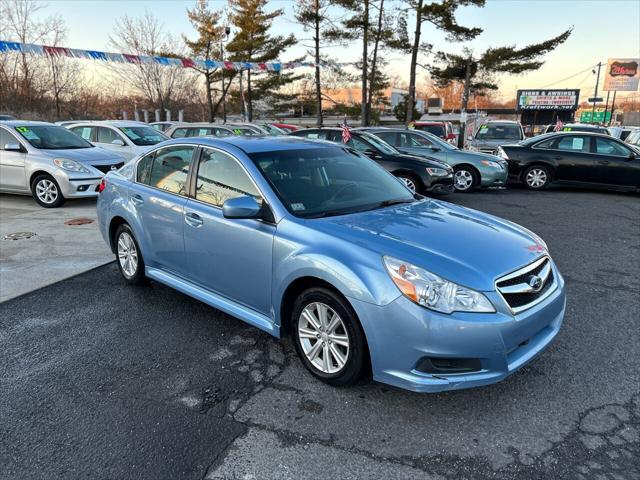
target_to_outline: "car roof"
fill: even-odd
[[[71,125],[83,125],[102,126],[125,127],[132,127],[149,126],[149,124],[142,122],[127,120],[107,120],[103,121],[77,121]]]
[[[10,120],[5,120],[7,121],[2,121],[2,125],[15,127],[18,126],[30,126],[28,125],[37,126],[59,126],[49,122],[37,121]]]
[[[249,154],[254,153],[275,151],[309,149],[323,147],[331,147],[335,148],[338,144],[308,139],[288,135],[284,136],[240,136],[218,137],[191,137],[174,139],[164,143],[164,145],[169,145],[173,143],[190,143],[215,147],[220,147],[226,145],[231,145],[240,149]]]
[[[521,124],[517,121],[511,120],[500,120],[494,119],[496,120],[487,120],[481,123],[484,124],[508,124],[519,125]]]
[[[171,126],[179,128],[190,128],[188,127],[196,128],[200,127],[217,128],[222,128],[229,129],[229,124],[224,125],[224,124],[211,123],[205,122],[186,122],[180,123],[176,122],[172,122]]]

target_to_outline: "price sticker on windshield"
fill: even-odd
[[[16,130],[20,132],[27,140],[39,140],[39,137],[30,129],[26,127],[16,127]]]
[[[291,206],[292,210],[296,211],[300,211],[305,210],[304,204],[302,203],[292,203]]]

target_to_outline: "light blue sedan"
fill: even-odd
[[[483,213],[417,195],[373,161],[346,147],[289,137],[230,137],[171,140],[105,177],[101,185],[97,209],[101,233],[116,256],[122,277],[133,285],[150,279],[163,283],[278,337],[290,334],[303,364],[316,377],[332,385],[350,385],[371,370],[374,380],[420,392],[466,388],[500,381],[537,356],[559,332],[565,309],[565,284],[543,241],[533,233],[510,222]]]

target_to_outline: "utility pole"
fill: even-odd
[[[615,90],[614,90],[613,99],[612,97],[611,112],[610,119],[608,123],[609,127],[610,126],[614,118],[613,118],[615,106],[616,95],[617,91]],[[606,117],[605,120],[606,122]]]
[[[591,122],[594,123],[595,110],[596,104],[596,100],[598,92],[598,88],[600,73],[602,64],[600,61],[598,64],[597,76],[594,93],[594,99],[593,103],[592,110]]]
[[[463,149],[466,139],[466,133],[467,115],[466,111],[467,109],[470,91],[470,80],[471,60],[471,56],[469,55],[466,61],[465,76],[465,80],[461,104],[460,117],[461,122],[460,133],[458,137],[458,147]]]
[[[221,69],[221,91],[222,99],[223,119],[223,123],[226,123],[227,118],[226,115],[226,103],[225,84],[225,80],[224,73],[226,67],[223,65]],[[220,44],[220,48],[221,60],[224,65],[224,39],[221,37]],[[225,39],[227,39],[230,33],[231,29],[228,25],[225,28]]]

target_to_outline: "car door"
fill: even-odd
[[[127,159],[131,159],[135,155],[126,138],[115,129],[108,127],[100,126],[96,128],[96,139],[93,144],[115,152]],[[113,141],[119,141],[123,144],[114,144]]]
[[[195,197],[188,201],[184,214],[184,234],[185,248],[189,269],[189,278],[205,288],[266,315],[270,315],[271,301],[272,251],[276,225],[255,219],[226,219],[222,213],[222,205],[227,199],[243,196],[251,196],[262,202],[262,195],[238,160],[229,154],[213,148],[202,147],[195,180]]]
[[[594,181],[596,174],[596,165],[595,160],[591,154],[590,137],[585,135],[563,135],[557,140],[552,149],[548,150],[549,160],[555,165],[556,169],[554,176],[555,180],[574,182],[590,182]]]
[[[8,130],[0,127],[0,188],[9,191],[24,192],[29,190],[26,179],[25,164],[27,155],[26,150],[22,147],[23,151],[5,150],[6,145],[22,145],[16,136]]]
[[[620,142],[613,139],[602,137],[592,137],[592,149],[596,162],[596,176],[595,180],[599,183],[633,187],[640,187],[640,157]]]
[[[187,274],[184,246],[184,211],[187,201],[187,181],[196,148],[192,145],[172,145],[155,151],[139,160],[137,168],[137,181],[129,190],[130,205],[136,212],[142,226],[142,232],[136,232],[142,236],[147,249],[144,253],[147,265],[162,269],[182,276]]]

